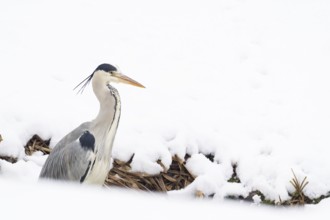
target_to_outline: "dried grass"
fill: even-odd
[[[105,182],[105,185],[110,186],[117,186],[121,187],[137,189],[142,190],[163,192],[180,189],[184,188],[192,182],[193,182],[194,178],[185,167],[184,162],[176,156],[172,158],[172,163],[167,171],[161,173],[157,175],[151,175],[144,173],[135,173],[130,171],[131,169],[130,164],[134,156],[127,162],[123,162],[116,160],[114,162],[114,167],[111,169]],[[156,161],[165,169],[165,168],[161,161]]]
[[[305,176],[303,180],[300,183],[299,181],[293,170],[291,169],[293,176],[292,180],[290,180],[290,182],[295,189],[295,191],[291,196],[292,198],[290,202],[290,205],[304,205],[310,199],[305,196],[303,191],[308,184],[307,177]]]
[[[43,152],[43,154],[48,154],[52,151],[51,150],[49,147],[50,139],[48,140],[44,140],[37,135],[34,135],[27,143],[24,148],[25,148],[25,154],[28,155],[32,155],[34,152],[39,151]]]

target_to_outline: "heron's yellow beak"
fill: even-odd
[[[134,80],[129,77],[118,72],[114,74],[113,77],[115,77],[117,79],[119,83],[123,83],[128,84],[142,88],[145,88],[145,86],[144,86],[138,82]]]

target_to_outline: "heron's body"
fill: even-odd
[[[109,84],[103,71],[96,69],[88,80],[92,80],[93,90],[100,103],[100,109],[96,118],[92,121],[83,123],[64,137],[55,147],[47,159],[40,174],[41,178],[76,181],[83,183],[88,183],[103,184],[106,178],[110,168],[111,154],[113,144],[120,118],[121,108],[120,96],[117,90]],[[142,85],[138,84],[136,85],[142,87]]]

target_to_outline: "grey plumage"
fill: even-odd
[[[89,82],[92,81],[93,90],[100,104],[100,109],[96,118],[92,121],[83,123],[60,140],[48,157],[40,173],[40,178],[52,179],[68,181],[74,181],[84,183],[90,183],[103,184],[109,170],[110,166],[111,153],[114,139],[120,119],[121,106],[120,97],[118,91],[110,85],[110,82],[121,82],[144,88],[141,84],[120,73],[116,68],[109,64],[100,64],[93,73],[77,86],[82,85],[81,92]]]
[[[44,178],[48,178],[62,180],[67,180],[78,181],[83,176],[86,171],[88,167],[89,162],[89,158],[95,153],[91,151],[89,152],[80,146],[79,139],[84,132],[90,128],[91,122],[85,122],[77,128],[68,134],[55,146],[44,165],[40,174],[40,177]]]

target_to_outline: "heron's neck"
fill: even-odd
[[[121,112],[120,111],[120,109],[118,110],[118,107],[120,104],[120,99],[118,93],[114,94],[113,95],[109,89],[101,96],[102,97],[98,96],[100,108],[99,107],[99,112],[97,116],[94,121],[98,124],[104,124],[105,126],[112,123],[117,112],[117,111]]]
[[[100,108],[99,112],[97,116],[92,123],[92,129],[95,136],[100,137],[96,140],[95,147],[99,151],[99,155],[105,159],[109,159],[111,156],[112,147],[113,143],[116,133],[119,122],[120,117],[121,107],[120,97],[118,91],[114,87],[110,86],[100,85],[100,87],[96,87],[93,85],[94,91],[98,99],[100,104]]]
[[[98,115],[95,119],[94,122],[98,124],[107,124],[111,123],[116,112],[118,105],[119,107],[119,114],[120,112],[120,98],[117,90],[113,87],[109,85],[107,86],[102,78],[102,75],[95,75],[93,78],[92,82],[93,90],[100,104],[100,107]]]

